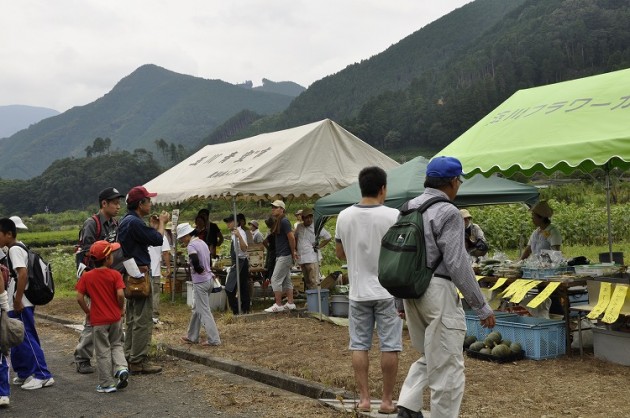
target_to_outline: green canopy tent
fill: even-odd
[[[478,174],[463,183],[455,200],[455,205],[462,206],[514,203],[524,202],[531,205],[538,200],[539,193],[536,187],[497,177],[487,178]],[[423,192],[426,167],[429,161],[423,157],[416,157],[410,161],[397,167],[387,170],[388,178],[387,195],[385,204],[390,207],[399,208],[407,201],[417,196]],[[361,195],[358,183],[353,183],[352,185],[317,200],[314,209],[317,226],[325,218],[336,215],[342,210],[360,200]]]
[[[567,174],[577,170],[588,172],[600,167],[606,174],[609,252],[612,260],[612,236],[610,224],[610,170],[616,168],[627,170],[630,165],[630,70],[623,70],[595,76],[518,91],[439,153],[459,158],[467,175],[501,173],[509,175],[519,172],[529,176],[537,172],[548,174],[558,171]]]

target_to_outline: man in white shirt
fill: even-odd
[[[378,282],[378,262],[382,238],[386,232],[397,220],[399,211],[383,205],[386,195],[386,182],[387,176],[384,170],[378,167],[367,167],[360,171],[359,181],[362,197],[360,202],[342,211],[338,217],[335,234],[337,258],[348,261],[348,272],[350,285],[349,322],[350,343],[349,348],[352,352],[352,363],[360,398],[356,408],[361,412],[370,411],[371,402],[368,381],[368,352],[371,347],[374,327],[376,323],[380,344],[383,387],[381,404],[378,413],[391,414],[397,412],[392,400],[398,365],[398,354],[402,349],[402,321],[398,316],[393,297]]]
[[[313,220],[314,218],[312,209],[306,207],[302,212],[302,223],[298,225],[294,233],[296,241],[296,245],[298,257],[298,262],[301,268],[305,284],[307,289],[314,289],[317,287],[318,273],[317,264],[321,259],[321,254],[320,250],[328,244],[332,238],[329,232],[324,229],[316,237]]]

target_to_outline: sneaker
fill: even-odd
[[[12,380],[12,384],[21,386],[22,385],[25,383],[28,378],[26,378],[14,377]]]
[[[10,403],[10,401],[9,396],[0,396],[0,407],[4,407],[9,405]]]
[[[85,361],[81,362],[77,362],[76,364],[77,372],[81,374],[90,374],[95,372],[95,368],[90,364],[90,361]]]
[[[129,363],[129,371],[132,375],[135,374],[153,374],[158,373],[162,371],[162,367],[153,364],[147,361],[139,363]]]
[[[282,312],[285,310],[284,306],[279,305],[274,303],[275,304],[266,309],[264,309],[265,312],[272,313]]]
[[[116,386],[103,386],[99,385],[96,387],[96,391],[99,393],[109,393],[116,392],[117,390]]]
[[[293,303],[287,303],[289,302],[285,303],[283,307],[285,311],[286,310],[294,310],[296,309],[296,305]]]
[[[39,389],[45,387],[49,387],[53,385],[54,384],[54,380],[52,377],[48,379],[40,379],[33,377],[24,383],[21,387],[22,389],[27,390],[34,390]]]
[[[129,371],[125,369],[123,369],[118,371],[115,375],[115,376],[118,380],[117,384],[115,385],[116,389],[122,389],[127,387],[128,385]]]
[[[423,415],[421,411],[416,412],[409,409],[405,407],[399,405],[397,406],[398,410],[397,418],[423,418]]]

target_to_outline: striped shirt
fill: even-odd
[[[464,222],[458,210],[454,205],[444,202],[438,202],[429,207],[423,217],[428,266],[434,267],[442,253],[443,260],[435,269],[435,274],[449,276],[455,285],[463,295],[467,302],[475,311],[480,319],[485,319],[494,312],[485,301],[475,277],[469,256],[465,248],[465,233]],[[440,190],[426,187],[424,193],[409,202],[409,209],[417,208],[428,199],[436,196],[449,197]]]

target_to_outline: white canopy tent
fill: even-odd
[[[237,141],[207,146],[144,185],[148,190],[158,194],[153,200],[158,203],[175,203],[194,197],[233,197],[240,196],[260,199],[278,196],[323,196],[350,185],[356,181],[360,169],[370,165],[379,166],[386,170],[398,166],[396,162],[350,133],[330,119],[321,121],[286,130],[263,134]]]
[[[325,120],[286,130],[263,134],[237,141],[207,146],[144,185],[149,191],[158,195],[151,199],[157,203],[177,203],[193,197],[219,198],[224,197],[233,199],[233,212],[236,219],[236,197],[260,199],[296,196],[323,196],[348,186],[356,181],[359,171],[366,166],[379,166],[386,170],[400,165],[393,160],[361,140],[331,120]],[[237,291],[240,296],[240,272],[236,268]]]

